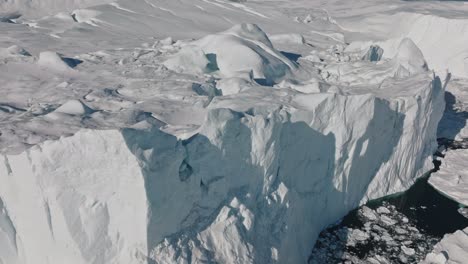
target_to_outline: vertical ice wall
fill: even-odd
[[[139,163],[127,148],[118,131],[82,131],[74,136],[56,141],[46,142],[40,146],[34,147],[19,155],[2,156],[0,164],[0,197],[2,214],[0,214],[0,240],[8,245],[0,248],[0,263],[142,263],[134,259],[146,255],[146,228],[147,206]]]

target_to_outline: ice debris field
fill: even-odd
[[[366,201],[406,190],[421,176],[433,169],[433,154],[438,150],[437,137],[461,142],[467,136],[468,67],[468,6],[462,2],[410,1],[325,1],[130,0],[108,1],[13,0],[0,2],[0,264],[209,263],[307,263],[320,231]],[[430,183],[445,194],[467,206],[466,150],[447,150],[441,170],[432,176]],[[426,260],[434,264],[443,250],[460,257],[467,248],[466,229],[445,237]]]

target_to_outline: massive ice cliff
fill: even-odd
[[[0,259],[4,263],[188,263],[304,263],[321,229],[364,201],[407,189],[416,178],[432,168],[431,158],[436,146],[436,128],[444,107],[442,83],[424,70],[404,78],[390,78],[373,91],[343,86],[339,92],[308,93],[254,85],[245,92],[213,99],[201,126],[193,136],[183,139],[162,131],[157,123],[150,124],[144,120],[130,128],[103,130],[82,129],[70,136],[38,144],[18,154],[3,154],[0,166],[0,195],[2,211],[0,219]],[[238,28],[257,35],[257,28],[245,25]],[[240,101],[258,100],[247,108]]]
[[[202,263],[206,261],[226,263],[269,263],[273,261],[299,263],[305,261],[315,238],[322,227],[338,218],[364,200],[402,190],[410,185],[414,177],[430,169],[430,157],[434,148],[435,124],[440,115],[441,91],[437,83],[427,80],[418,96],[389,101],[370,96],[304,95],[296,99],[306,105],[292,113],[282,109],[269,114],[241,113],[225,109],[211,110],[199,134],[182,141],[155,128],[144,130],[131,129],[102,131],[83,130],[70,137],[36,146],[18,155],[4,155],[0,167],[2,207],[1,230],[3,235],[1,257],[4,263],[25,263],[33,258],[35,263],[144,263],[148,257],[159,263]]]

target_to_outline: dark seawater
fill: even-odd
[[[417,263],[424,259],[434,246],[446,234],[468,227],[468,219],[461,214],[460,205],[441,194],[428,183],[429,173],[416,181],[411,188],[404,192],[370,201],[365,205],[354,210],[344,217],[341,222],[322,231],[313,250],[309,260],[310,264],[322,264],[342,263],[346,264],[361,263]],[[363,210],[371,211],[377,216],[377,220],[372,220],[363,214]],[[381,219],[386,217],[391,220],[390,225]],[[382,208],[387,209],[386,213],[379,212]],[[403,248],[410,249],[409,253],[404,252]],[[436,170],[440,164],[435,161]],[[365,237],[359,242],[359,235]]]
[[[429,174],[417,180],[413,186],[408,190],[399,194],[385,197],[375,200],[369,201],[366,205],[374,210],[386,202],[395,206],[397,211],[403,214],[413,221],[417,228],[423,232],[429,235],[442,238],[445,234],[454,232],[458,230],[468,227],[468,219],[461,215],[458,211],[460,205],[452,200],[441,194],[428,183]],[[354,226],[357,220],[356,209],[347,215],[340,224]]]

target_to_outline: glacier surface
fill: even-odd
[[[390,36],[382,34],[397,21],[424,13],[435,5],[412,5],[406,12],[399,12],[408,5],[399,3],[389,9],[361,2],[348,14],[332,0],[326,10],[307,1],[285,1],[273,6],[264,1],[241,2],[202,0],[158,1],[150,0],[102,2],[78,1],[18,1],[0,2],[0,31],[0,63],[0,156],[0,263],[94,263],[305,263],[320,231],[365,201],[405,190],[420,176],[432,169],[432,155],[437,147],[436,134],[445,106],[444,91],[450,78],[444,76],[447,66],[457,77],[466,74],[459,58],[447,60],[452,54],[465,52],[464,37],[440,26],[437,41],[421,31],[422,37],[397,26]],[[454,38],[444,52],[429,48],[446,36]],[[459,6],[444,4],[445,10],[455,10]],[[446,17],[439,11],[432,11],[436,17]],[[466,21],[459,18],[460,29]]]

